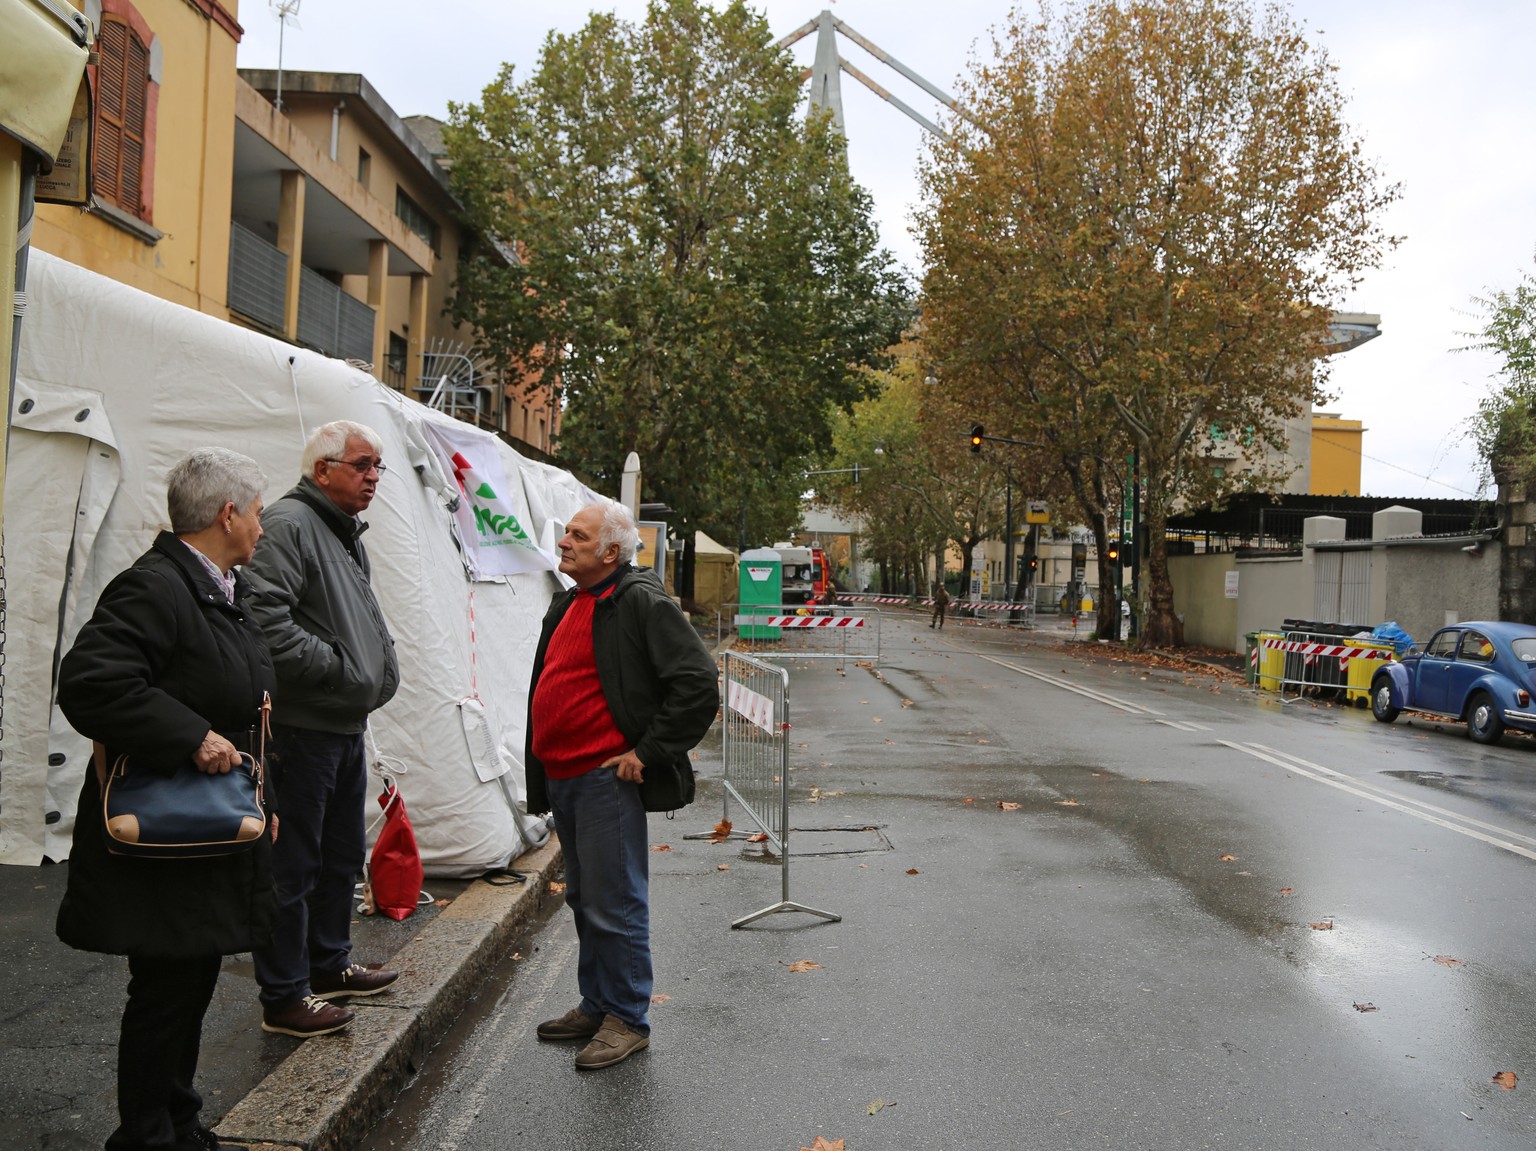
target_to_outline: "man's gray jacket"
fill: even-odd
[[[398,667],[393,641],[370,583],[370,564],[360,538],[367,525],[339,509],[308,476],[265,510],[262,518],[263,536],[244,572],[250,583],[249,609],[265,635],[278,681],[273,703],[273,722],[290,726],[343,734],[362,732],[369,714],[391,699],[398,685]]]

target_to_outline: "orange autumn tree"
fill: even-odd
[[[977,64],[963,82],[948,140],[933,140],[922,167],[924,199],[917,226],[926,259],[923,308],[926,342],[944,380],[994,432],[1053,445],[1065,475],[1078,469],[1098,499],[1078,499],[1103,544],[1107,462],[1138,453],[1144,539],[1143,641],[1154,647],[1182,643],[1166,561],[1165,526],[1171,511],[1209,503],[1240,486],[1263,487],[1283,479],[1286,438],[1286,425],[1322,396],[1326,367],[1313,370],[1333,309],[1395,242],[1378,221],[1399,190],[1384,183],[1345,119],[1345,104],[1325,50],[1302,34],[1283,6],[1256,7],[1241,0],[1087,0],[1026,17],[1019,11],[997,35],[995,63]],[[1212,440],[1238,436],[1249,473],[1235,476],[1211,464]]]

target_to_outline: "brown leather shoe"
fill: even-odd
[[[579,1039],[587,1039],[598,1033],[603,1019],[587,1015],[578,1008],[573,1008],[557,1019],[548,1020],[539,1024],[535,1030],[539,1039],[549,1041]]]
[[[369,966],[353,963],[339,973],[312,972],[310,977],[311,993],[322,1000],[370,996],[387,990],[398,978],[398,972],[374,966]]]
[[[267,1032],[291,1035],[302,1039],[336,1032],[347,1026],[355,1017],[351,1010],[331,1005],[313,994],[288,1007],[278,1010],[264,1009],[262,1029]]]
[[[604,1017],[598,1032],[576,1057],[575,1064],[579,1070],[592,1070],[605,1068],[623,1061],[633,1054],[649,1046],[649,1037],[631,1029],[611,1013]]]

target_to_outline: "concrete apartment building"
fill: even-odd
[[[33,242],[38,248],[152,294],[327,354],[363,364],[383,382],[422,401],[439,392],[439,405],[538,453],[549,453],[559,414],[543,393],[525,397],[519,382],[498,379],[472,354],[473,334],[444,316],[461,253],[472,238],[462,222],[442,165],[364,76],[285,71],[277,104],[278,73],[237,69],[238,5],[217,0],[88,0],[83,9],[98,31],[98,62],[87,70],[93,99],[91,200],[87,208],[39,204]],[[509,246],[495,245],[502,258],[516,259]]]

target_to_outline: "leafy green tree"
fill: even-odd
[[[563,462],[614,489],[629,450],[642,458],[648,497],[669,503],[687,525],[745,544],[786,536],[797,520],[803,456],[830,447],[830,415],[864,395],[865,365],[876,363],[909,317],[908,291],[877,241],[869,197],[848,175],[840,137],[825,116],[804,121],[799,74],[786,51],[775,48],[764,20],[737,1],[717,12],[693,0],[656,0],[638,25],[598,13],[576,34],[548,36],[532,76],[519,83],[508,66],[475,104],[453,107],[446,137],[455,190],[478,232],[513,242],[519,260],[511,264],[488,251],[464,261],[452,310],[477,326],[487,350],[512,377],[554,391],[563,411],[558,447]]]
[[[1002,537],[1004,522],[1002,501],[1006,461],[995,455],[971,455],[966,438],[957,430],[958,411],[943,390],[926,382],[917,360],[915,344],[903,344],[891,369],[876,374],[878,393],[856,405],[850,415],[840,420],[834,433],[834,467],[844,470],[839,483],[823,485],[833,502],[862,516],[865,555],[907,572],[921,571],[931,558],[941,579],[948,548],[952,545],[962,554],[961,586],[968,586],[972,551],[983,540]],[[858,483],[850,482],[845,471],[857,463],[861,469]],[[914,575],[911,591],[927,592]]]
[[[918,224],[928,267],[923,286],[926,341],[950,386],[1012,414],[1034,415],[1023,437],[1056,443],[1063,472],[1099,456],[1116,461],[1129,446],[1139,453],[1146,551],[1143,640],[1156,647],[1182,642],[1166,561],[1165,528],[1170,511],[1215,500],[1234,487],[1278,480],[1265,456],[1283,457],[1286,422],[1319,396],[1324,377],[1312,369],[1336,301],[1394,242],[1376,222],[1398,189],[1384,185],[1350,129],[1327,54],[1304,36],[1279,4],[1259,10],[1245,0],[1084,0],[1029,17],[1017,12],[1001,33],[997,63],[978,67],[962,86],[949,141],[934,141],[922,172],[926,202]],[[1213,435],[1242,435],[1253,474],[1237,478],[1210,460]],[[1103,521],[1097,495],[1082,509],[1090,524]]]
[[[1473,299],[1482,322],[1478,329],[1464,334],[1472,341],[1465,349],[1493,352],[1500,360],[1499,384],[1479,402],[1477,413],[1470,420],[1470,430],[1487,474],[1502,484],[1536,479],[1536,276],[1526,270],[1512,289],[1496,289]]]

